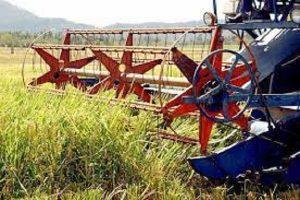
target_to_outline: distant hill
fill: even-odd
[[[94,26],[82,24],[75,23],[64,19],[58,18],[45,18],[39,17],[25,10],[11,4],[3,0],[0,0],[0,31],[25,31],[36,32],[49,29],[51,28],[59,31],[65,28],[95,28]]]
[[[198,26],[204,24],[200,21],[189,21],[187,22],[172,23],[156,22],[152,22],[135,24],[119,23],[114,24],[104,27],[107,28],[111,29],[124,28],[162,28],[179,27],[193,27]]]
[[[0,32],[7,31],[18,31],[39,32],[45,30],[49,30],[50,28],[55,30],[60,31],[67,28],[72,29],[80,29],[97,28],[91,25],[81,24],[73,22],[60,18],[45,18],[39,17],[30,12],[12,4],[4,0],[0,0]],[[105,28],[115,29],[120,28],[155,28],[166,27],[164,28],[173,27],[194,27],[203,24],[201,21],[187,21],[189,22],[172,23],[156,22],[152,22],[136,24],[117,23],[104,27]]]

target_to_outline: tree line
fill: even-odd
[[[0,47],[23,47],[21,48],[27,47],[40,35],[43,33],[18,32],[0,32]],[[60,42],[61,40],[61,33],[56,33],[50,32],[46,34],[45,34],[40,40],[47,43]]]
[[[25,32],[0,32],[0,47],[8,47],[13,48],[18,47],[25,48],[29,46],[34,41],[37,43],[62,44],[63,34],[60,32],[37,33]],[[122,45],[124,40],[124,36],[114,36],[104,35],[99,38],[92,37],[88,37],[88,41],[86,38],[82,37],[73,38],[75,43],[79,44],[83,44],[89,42],[94,44],[113,45]],[[176,35],[174,38],[174,35],[166,41],[166,37],[162,35],[158,36],[154,36],[150,37],[150,42],[149,40],[149,36],[144,36],[136,39],[138,44],[141,45],[159,46],[168,43],[167,45],[172,44],[176,39]],[[195,37],[191,35],[181,41],[186,43],[186,45],[191,45],[197,41],[199,46],[199,43],[208,42],[211,38],[207,38],[203,35],[199,35]],[[225,35],[226,39],[228,43],[234,44],[236,40],[233,36]],[[39,39],[35,39],[39,37]]]

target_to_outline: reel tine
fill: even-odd
[[[32,70],[35,71],[36,69],[35,65],[36,59],[36,51],[33,51],[32,56]]]

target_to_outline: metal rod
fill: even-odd
[[[216,18],[216,23],[218,23],[218,17],[217,8],[217,4],[216,0],[213,0],[213,6],[214,14]]]
[[[278,17],[277,4],[276,6],[277,0],[273,0],[272,3],[273,8],[274,12],[275,22],[278,22]]]
[[[175,34],[182,33],[182,34],[190,30],[191,30],[190,33],[209,33],[213,31],[214,27],[202,27],[196,28],[196,29],[191,27],[183,28],[178,28],[174,27],[176,28],[157,28],[131,29],[78,29],[70,30],[67,32],[74,35],[79,34],[121,34],[131,32],[129,33],[136,34]]]
[[[150,84],[154,84],[159,85],[179,87],[188,87],[191,85],[187,80],[186,78],[168,77],[162,77],[160,80],[160,76],[146,75],[136,74],[130,73],[132,74],[125,74],[126,73],[122,74],[123,79],[124,78],[129,82],[136,82],[142,84],[146,84],[144,83]],[[108,76],[109,76],[109,72],[105,71],[86,70],[78,69],[63,69],[63,73],[64,72],[70,75],[75,75],[80,76],[89,77],[93,78],[98,77],[102,79]]]
[[[300,24],[295,23],[291,22],[276,22],[278,23],[270,22],[261,22],[259,21],[255,22],[251,21],[253,22],[236,23],[228,24],[219,24],[220,27],[225,30],[246,30],[265,29],[269,28],[273,29],[277,28],[280,29],[289,29],[300,28]]]
[[[266,104],[269,107],[285,107],[294,106],[300,108],[300,93],[296,92],[295,93],[283,94],[267,94],[262,96],[258,94],[259,95],[253,95],[251,100],[249,104],[250,107],[265,107],[262,105]],[[249,95],[233,95],[228,98],[230,99],[229,101],[235,102],[241,100],[247,100],[249,97]]]
[[[96,96],[94,95],[84,94],[84,96],[86,96],[88,100],[92,100],[102,102],[104,102],[108,101],[112,106],[117,105],[122,105],[135,109],[152,112],[156,114],[160,114],[161,112],[161,108],[159,105],[146,103],[144,102],[131,101],[127,101],[123,99],[114,99],[116,98],[111,99],[103,97]],[[28,91],[37,92],[44,92],[48,94],[54,95],[58,95],[62,96],[67,95],[79,95],[79,93],[70,92],[52,89],[46,89],[35,86],[27,86]],[[193,112],[188,114],[188,116],[195,117],[199,117],[199,113],[197,112]],[[172,111],[172,109],[169,110]]]
[[[154,131],[150,132],[151,135],[156,136],[162,139],[169,140],[177,143],[181,143],[187,145],[192,145],[194,146],[199,144],[198,140],[193,138],[187,137],[172,133],[168,133],[168,132],[164,130],[160,130],[156,132]]]
[[[135,46],[109,46],[89,45],[65,45],[47,44],[36,44],[32,45],[33,50],[34,49],[48,49],[53,50],[51,49],[58,50],[71,50],[84,51],[88,49],[105,51],[108,52],[120,52],[129,51],[135,53],[140,53],[159,54],[166,54],[169,50],[169,48],[163,47],[155,47]]]

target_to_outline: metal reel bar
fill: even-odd
[[[94,95],[84,94],[87,98],[89,100],[103,102],[109,102],[109,104],[113,106],[116,105],[121,105],[126,106],[133,109],[144,110],[142,111],[152,112],[156,114],[160,114],[160,111],[161,107],[157,105],[143,102],[130,101],[126,101],[123,99],[117,99],[113,98],[113,99],[103,97],[99,98],[99,97]],[[28,85],[30,86],[25,87],[29,90],[27,91],[36,92],[41,92],[53,95],[57,95],[61,96],[68,95],[78,95],[78,93],[74,93],[60,90],[52,89],[48,89],[32,86]],[[194,117],[198,117],[200,113],[196,112],[194,112],[189,114],[189,116]]]
[[[167,86],[182,87],[189,87],[191,84],[185,78],[167,77],[162,77],[162,78],[158,76],[137,74],[131,73],[122,73],[122,77],[124,77],[125,78],[127,82],[136,82],[142,84],[152,84],[159,85],[159,84]],[[100,79],[104,79],[108,77],[111,73],[104,71],[87,70],[73,69],[63,69],[62,71],[67,74],[70,75],[74,75],[92,78],[99,77]]]
[[[67,50],[84,51],[88,49],[97,51],[100,50],[106,52],[116,52],[121,53],[125,51],[132,52],[130,53],[155,54],[163,54],[163,55],[167,53],[169,49],[168,48],[160,47],[153,47],[133,46],[109,46],[89,45],[63,45],[43,44],[35,44],[31,47],[34,49],[55,50]]]
[[[130,33],[139,35],[140,34],[183,34],[189,31],[189,33],[211,33],[214,29],[214,27],[201,27],[197,28],[156,28],[146,29],[148,28],[142,29],[82,29],[68,30],[67,33],[73,35],[93,34],[95,35],[104,34],[117,34]]]

